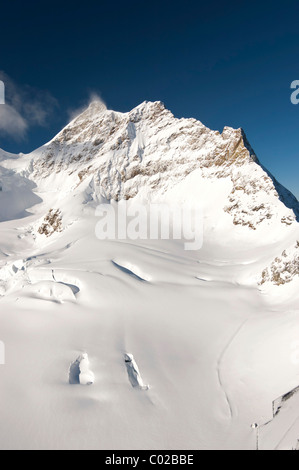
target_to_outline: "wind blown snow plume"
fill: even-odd
[[[96,93],[92,92],[89,96],[88,100],[81,106],[78,108],[69,110],[68,114],[69,118],[69,121],[72,121],[80,115],[89,108],[92,103],[97,106],[97,113],[101,113],[106,111],[107,107],[105,103],[101,97]]]

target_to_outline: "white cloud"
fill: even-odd
[[[52,97],[50,93],[46,91],[39,90],[27,85],[21,87],[4,72],[0,70],[0,79],[5,83],[5,88],[6,104],[0,106],[0,135],[8,136],[16,140],[24,139],[30,127],[35,126],[46,126],[48,119],[58,104],[56,99]]]
[[[7,104],[2,104],[0,107],[0,135],[3,135],[7,137],[12,137],[16,140],[21,140],[25,137],[28,127],[28,125],[25,119],[12,107]]]

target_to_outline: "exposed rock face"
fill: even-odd
[[[289,249],[284,251],[280,257],[275,258],[271,266],[267,268],[263,271],[260,286],[268,282],[272,283],[278,286],[283,285],[290,282],[297,276],[299,276],[299,242],[298,240],[295,246]]]
[[[57,209],[56,211],[52,209],[51,208],[48,214],[45,218],[42,224],[38,230],[38,233],[46,235],[48,237],[52,235],[53,233],[61,231],[62,226],[61,223],[62,219],[60,211]]]

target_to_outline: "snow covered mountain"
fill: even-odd
[[[0,379],[2,391],[0,437],[1,448],[174,448],[254,448],[255,436],[250,429],[251,422],[269,422],[273,400],[299,384],[298,362],[294,360],[299,322],[299,203],[259,162],[242,129],[224,128],[223,132],[213,131],[194,119],[177,119],[159,102],[145,102],[126,114],[104,109],[102,103],[94,102],[47,144],[27,155],[12,155],[0,150],[0,307],[0,339],[6,347],[6,364],[0,367]],[[200,204],[204,217],[204,245],[200,251],[186,252],[179,240],[98,240],[95,235],[96,211],[98,204],[123,200],[145,204],[159,202]],[[275,418],[272,423],[273,439],[267,434],[267,446],[292,446],[296,429],[284,435],[291,423],[275,427]],[[73,372],[80,369],[78,358],[88,357],[96,380],[91,387],[77,387]],[[141,374],[150,387],[133,388],[131,383],[142,384]],[[68,383],[68,367],[72,367],[72,385]]]
[[[234,225],[248,226],[255,231],[259,225],[272,225],[263,223],[268,221],[292,225],[299,216],[299,206],[297,200],[274,179],[259,163],[242,129],[236,130],[226,127],[221,135],[218,131],[212,131],[194,119],[175,119],[170,111],[166,110],[161,102],[145,102],[130,112],[123,114],[108,110],[104,111],[101,103],[93,102],[89,108],[68,125],[50,142],[29,155],[11,159],[3,163],[1,179],[5,191],[7,170],[16,170],[16,178],[21,174],[37,185],[39,191],[46,192],[51,185],[51,192],[58,191],[65,194],[76,193],[84,193],[86,201],[95,201],[129,199],[138,197],[149,200],[161,199],[165,194],[176,191],[196,180],[197,192],[189,190],[183,197],[190,199],[198,199],[202,205],[207,198],[207,207],[212,204],[216,193],[222,193],[222,203],[220,209],[230,215]],[[6,160],[3,152],[1,160]],[[225,214],[221,214],[221,218],[225,219]],[[14,185],[21,186],[14,180]]]

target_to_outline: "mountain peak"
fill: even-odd
[[[81,121],[85,120],[89,120],[94,118],[108,110],[104,102],[99,99],[95,99],[89,103],[88,107],[80,110],[75,117],[71,122]]]
[[[165,106],[165,104],[161,101],[151,101],[145,100],[139,105],[135,107],[132,111],[137,110],[153,110],[158,109],[162,110],[166,109]]]
[[[87,109],[91,112],[96,113],[94,112],[99,112],[99,113],[103,112],[107,110],[107,108],[104,102],[98,99],[97,100],[93,100],[89,105]]]

